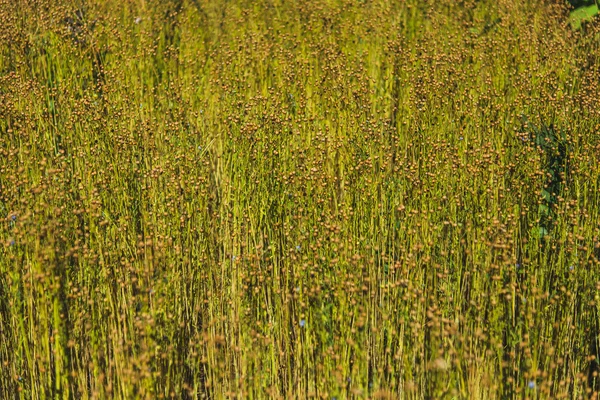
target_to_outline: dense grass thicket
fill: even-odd
[[[600,266],[600,23],[592,19],[574,27],[569,20],[569,3],[561,0],[323,0],[306,2],[275,0],[0,0],[0,399],[268,399],[529,399],[588,398],[600,389],[598,357]]]

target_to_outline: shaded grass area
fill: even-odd
[[[571,30],[567,3],[556,1],[318,1],[314,2],[166,0],[123,1],[18,1],[0,2],[0,394],[2,398],[257,398],[579,398],[597,390],[599,216],[600,30],[595,23]]]

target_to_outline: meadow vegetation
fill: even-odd
[[[590,398],[600,391],[598,357],[600,265],[600,25],[594,18],[574,28],[569,21],[569,3],[559,0],[322,0],[306,2],[271,0],[1,0],[0,9],[0,399],[267,399],[507,399]]]

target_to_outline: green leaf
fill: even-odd
[[[547,191],[543,189],[541,193],[544,200],[545,201],[549,203],[552,202],[552,198],[551,194]]]
[[[574,30],[580,29],[583,21],[588,21],[590,20],[599,13],[598,4],[591,4],[593,5],[579,7],[571,12],[569,18],[570,24]]]

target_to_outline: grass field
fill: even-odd
[[[559,0],[317,0],[1,0],[0,5],[0,399],[528,399],[593,399],[600,387],[598,356],[600,266],[600,26],[597,19],[572,26],[567,2]]]

